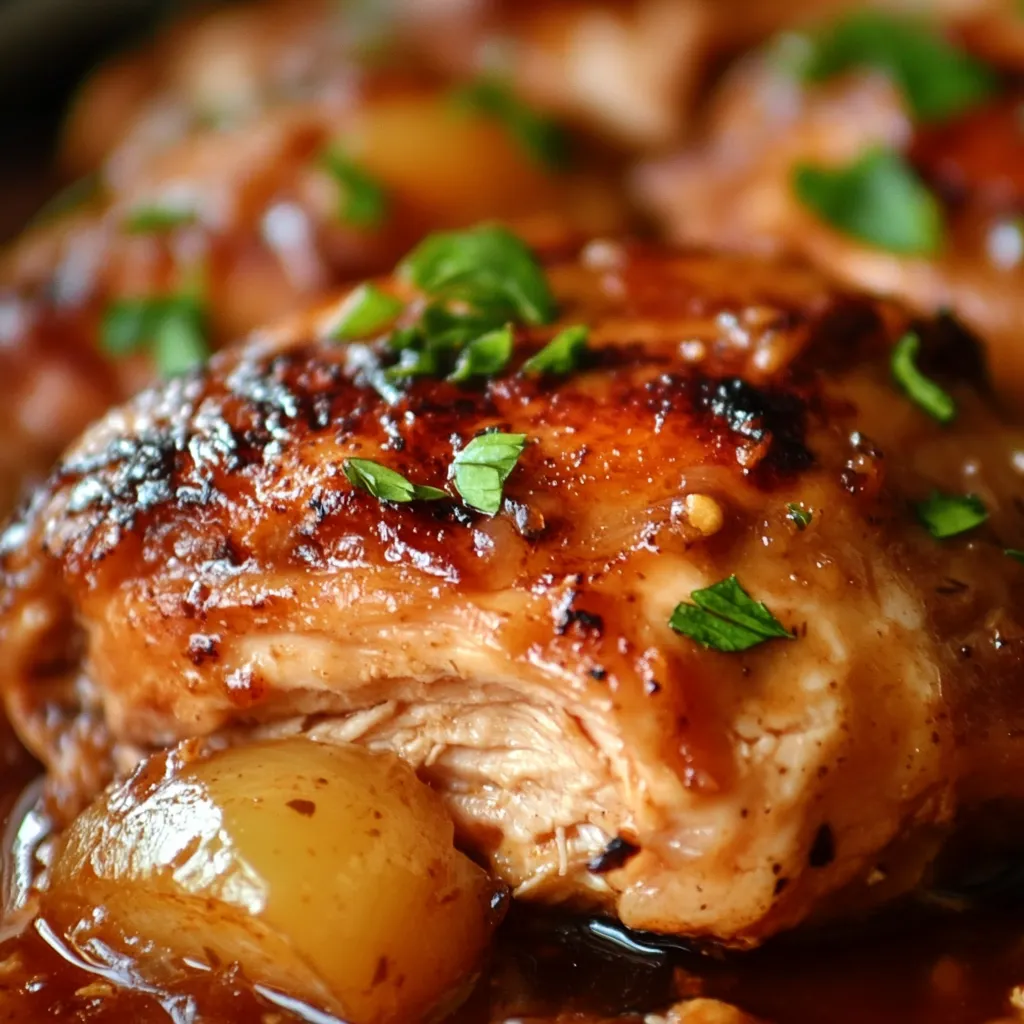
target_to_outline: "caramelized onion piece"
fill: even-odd
[[[453,848],[453,826],[436,795],[394,756],[295,739],[238,747],[193,760],[175,754],[153,756],[122,785],[103,795],[71,825],[55,861],[43,913],[79,948],[96,937],[141,957],[168,953],[212,966],[237,962],[249,979],[360,1024],[417,1020],[451,1004],[468,989],[495,922],[495,888],[481,869]]]
[[[649,1024],[760,1024],[757,1020],[735,1007],[713,999],[697,998],[678,1004],[672,1008],[664,1018],[648,1017]]]

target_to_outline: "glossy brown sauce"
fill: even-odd
[[[1012,1001],[1015,986],[1024,986],[1024,930],[1018,910],[1024,903],[1024,868],[1004,863],[974,901],[1000,906],[1001,910],[949,910],[958,901],[946,896],[943,909],[925,905],[905,907],[855,931],[811,934],[776,941],[753,953],[737,953],[692,947],[684,941],[633,933],[608,920],[577,918],[517,905],[500,931],[488,966],[466,1003],[445,1024],[497,1024],[547,1021],[568,1013],[580,1024],[598,1024],[612,1020],[634,1022],[693,996],[715,997],[775,1024],[969,1024],[1018,1019]],[[212,971],[172,959],[145,956],[141,944],[137,963],[102,947],[102,908],[96,908],[98,946],[73,951],[45,920],[18,914],[0,927],[0,1021],[25,1023],[47,1020],[148,1024],[273,1024],[329,1020],[282,995],[252,986],[233,964]],[[4,772],[0,804],[8,847],[20,816],[30,808],[34,767],[10,752],[10,742],[3,748]],[[9,848],[4,853],[4,886],[9,888],[14,865]]]
[[[676,1000],[699,995],[721,999],[778,1024],[973,1024],[1012,1017],[1011,990],[1024,980],[1024,931],[1011,915],[932,922],[916,929],[859,935],[857,940],[783,943],[749,954],[704,954],[660,946],[642,936],[632,936],[608,922],[552,917],[519,910],[501,933],[488,972],[450,1024],[494,1024],[524,1017],[544,1019],[569,1011],[628,1022],[645,1013],[661,1010]],[[213,1024],[275,1024],[319,1018],[289,1009],[287,999],[258,992],[231,966],[211,973],[170,962],[148,965],[146,981],[126,963],[121,970],[85,970],[85,960],[65,948],[44,922],[38,920],[0,944],[0,1021],[34,1022],[47,1019],[105,1022],[209,1022]]]

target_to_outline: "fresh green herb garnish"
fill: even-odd
[[[856,67],[873,67],[886,72],[901,89],[914,117],[923,121],[943,120],[964,112],[993,96],[998,87],[997,77],[991,69],[945,39],[932,27],[920,20],[874,10],[862,10],[848,15],[819,36],[812,38],[812,47],[802,64],[804,76],[808,81],[821,81]]]
[[[811,524],[813,517],[813,513],[800,504],[789,502],[786,506],[788,514],[788,518],[794,523],[799,531],[805,530]]]
[[[169,231],[175,228],[195,223],[197,216],[196,210],[183,205],[168,204],[155,204],[138,206],[127,213],[123,223],[124,229],[130,234],[155,234]]]
[[[501,328],[482,334],[466,343],[459,354],[453,371],[449,374],[448,379],[455,382],[462,382],[474,376],[490,376],[500,373],[508,363],[512,354],[514,338],[511,326],[507,325]]]
[[[690,595],[693,603],[680,603],[673,612],[669,622],[671,628],[709,649],[728,653],[745,651],[770,639],[779,638],[794,639],[793,635],[775,617],[764,604],[751,598],[734,575],[705,588],[696,590]]]
[[[344,460],[342,468],[345,476],[354,486],[379,499],[400,503],[439,500],[450,497],[445,491],[432,487],[413,484],[399,473],[371,460],[354,458]]]
[[[189,315],[174,315],[166,318],[155,336],[152,346],[153,358],[162,377],[175,377],[205,364],[210,354],[202,318]]]
[[[436,300],[462,300],[478,311],[485,311],[493,318],[522,321],[531,324],[543,324],[552,321],[556,314],[556,306],[543,271],[526,245],[503,227],[487,225],[464,231],[435,233],[423,241],[400,265],[399,274]]]
[[[420,336],[432,347],[454,353],[473,339],[503,326],[505,322],[501,317],[486,312],[467,309],[454,310],[440,303],[432,303],[424,309],[418,325]]]
[[[911,399],[916,404],[941,423],[948,424],[956,418],[957,408],[953,397],[933,381],[922,374],[915,363],[920,347],[920,339],[915,333],[911,332],[904,335],[894,348],[891,360],[891,370],[894,378]]]
[[[1024,563],[1024,551],[1016,549],[1005,549],[1005,554],[1010,557],[1020,562]]]
[[[801,164],[794,169],[793,186],[796,195],[803,204],[840,232],[888,251],[909,255],[934,255],[941,247],[944,230],[941,209],[937,200],[901,156],[888,150],[877,149],[869,152],[845,167],[827,168]]]
[[[429,377],[441,375],[441,365],[438,350],[429,346],[423,347],[414,347],[410,345],[400,349],[398,362],[384,370],[384,377],[390,381],[398,381],[415,377]]]
[[[501,372],[510,360],[514,344],[513,326],[516,322],[543,323],[555,316],[555,305],[543,271],[525,244],[501,227],[485,226],[465,231],[436,234],[426,239],[400,264],[399,274],[425,294],[427,302],[416,321],[391,330],[372,370],[367,369],[363,378],[389,401],[396,401],[402,394],[391,382],[422,376],[445,377],[456,384]],[[342,307],[340,320],[332,336],[345,339],[366,337],[395,319],[403,305],[369,284],[355,291]],[[545,356],[539,369],[568,367],[585,348],[586,329],[573,328],[560,334],[539,356]]]
[[[479,435],[456,454],[452,467],[452,473],[456,489],[468,506],[488,515],[495,515],[501,508],[504,484],[514,468],[525,446],[526,438],[525,434],[513,434],[495,432]]]
[[[337,182],[341,192],[338,214],[340,222],[359,228],[374,228],[383,223],[388,213],[388,199],[383,187],[365,171],[336,148],[330,148],[321,155],[321,165]]]
[[[803,80],[807,78],[810,65],[815,58],[815,40],[807,32],[787,30],[778,33],[768,41],[764,49],[764,55],[772,67],[787,77]]]
[[[459,109],[491,118],[500,121],[538,164],[556,170],[565,167],[569,161],[568,136],[555,121],[538,113],[516,97],[506,85],[492,79],[484,79],[457,90],[452,98]]]
[[[587,345],[589,332],[587,326],[577,325],[563,329],[546,345],[523,364],[522,372],[528,375],[565,375],[578,367],[586,356],[588,349]]]
[[[369,283],[365,283],[354,289],[343,302],[338,312],[338,317],[330,332],[330,338],[337,340],[349,340],[369,337],[392,322],[403,308],[402,302]]]
[[[425,309],[418,323],[393,332],[388,339],[388,347],[399,356],[398,362],[384,371],[388,379],[397,380],[418,376],[445,376],[450,382],[464,382],[475,376],[487,376],[500,372],[511,356],[514,339],[510,324],[495,324],[494,317],[473,312],[457,313],[439,305],[431,305]]]
[[[204,306],[194,294],[177,295],[123,299],[112,303],[105,312],[101,326],[101,345],[109,354],[121,357],[140,350],[149,350],[163,376],[177,375],[205,362],[210,353],[206,337],[206,320]]]
[[[982,501],[975,495],[947,495],[934,490],[929,498],[916,504],[915,509],[919,519],[935,539],[943,539],[955,536],[969,531],[983,524],[988,519],[988,513]]]

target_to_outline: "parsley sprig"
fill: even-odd
[[[160,373],[167,377],[178,375],[204,363],[209,355],[205,308],[199,297],[191,292],[164,296],[133,297],[114,301],[105,311],[100,330],[102,347],[112,356],[123,356],[139,351],[149,351]]]
[[[437,300],[462,300],[479,312],[486,312],[493,317],[537,325],[551,322],[556,314],[555,302],[542,269],[526,245],[507,229],[496,225],[486,225],[465,231],[436,233],[424,240],[399,266],[398,275]]]
[[[795,639],[793,634],[783,626],[762,602],[755,601],[740,584],[736,576],[733,575],[706,588],[695,590],[690,595],[692,603],[679,603],[672,614],[668,624],[673,630],[688,637],[706,648],[726,653],[742,652],[773,638]]]
[[[914,117],[922,121],[942,120],[960,114],[991,97],[998,88],[998,78],[991,69],[947,40],[924,20],[876,10],[862,10],[847,15],[820,34],[811,37],[810,44],[801,60],[801,69],[806,80],[813,82],[825,80],[855,67],[872,67],[887,73],[901,90]]]
[[[413,484],[401,474],[373,460],[351,458],[345,460],[342,467],[345,477],[356,487],[379,499],[399,503],[440,500],[449,497],[446,491],[433,487]]]
[[[526,443],[526,435],[495,432],[483,434],[475,438],[456,454],[452,467],[452,475],[456,489],[469,506],[488,515],[495,515],[501,508],[504,483],[515,467]]]
[[[557,122],[537,112],[521,100],[502,82],[492,79],[483,79],[459,89],[452,96],[457,109],[491,118],[505,126],[512,137],[516,139],[535,162],[548,169],[557,170],[564,168],[569,162],[568,136]]]
[[[873,149],[850,164],[837,167],[824,167],[799,163],[794,169],[792,183],[795,194],[802,204],[841,233],[887,251],[905,255],[933,256],[941,249],[944,233],[944,222],[939,202],[901,155],[886,149]]]
[[[918,518],[935,539],[946,539],[971,531],[988,520],[988,511],[980,498],[975,494],[959,495],[949,495],[936,490],[932,492],[928,498],[916,504],[915,508]]]
[[[337,183],[339,190],[338,218],[342,223],[358,228],[372,229],[380,226],[387,218],[389,211],[388,196],[383,186],[364,169],[337,147],[331,147],[320,154],[320,165]]]
[[[909,332],[903,336],[894,348],[891,360],[891,371],[894,378],[911,400],[935,419],[944,424],[951,423],[957,416],[957,406],[951,395],[920,371],[916,362],[920,347],[920,339],[915,333]]]
[[[543,270],[524,243],[501,226],[485,225],[470,230],[432,234],[398,266],[399,282],[411,285],[424,295],[415,320],[402,316],[405,302],[369,283],[352,292],[340,306],[326,334],[335,340],[371,339],[373,343],[349,347],[362,381],[376,389],[389,404],[399,400],[407,383],[417,377],[441,377],[458,384],[499,374],[513,359],[516,325],[544,325],[555,319],[557,308]],[[588,353],[588,328],[575,324],[558,331],[547,344],[523,363],[522,372],[527,376],[566,375],[584,363]]]
[[[504,228],[487,225],[464,231],[439,233],[426,238],[399,266],[398,277],[424,294],[426,301],[414,323],[405,322],[390,332],[374,358],[376,365],[364,378],[390,403],[402,394],[395,386],[419,376],[444,377],[459,384],[500,373],[512,358],[516,324],[544,325],[554,318],[557,309],[543,270],[524,243]],[[370,336],[397,319],[403,304],[370,285],[363,285],[344,302],[330,336],[345,340]],[[567,372],[587,342],[584,330],[574,327],[556,336],[545,359],[553,372]]]
[[[503,501],[504,484],[516,466],[526,444],[526,435],[489,431],[474,438],[455,455],[449,470],[455,488],[467,506],[492,517],[499,512]],[[434,487],[414,484],[401,474],[373,460],[350,458],[343,462],[344,476],[357,488],[381,500],[399,503],[440,500],[451,497],[446,491]]]
[[[527,360],[522,367],[522,373],[529,375],[564,375],[570,373],[582,363],[588,351],[588,327],[577,325],[563,329],[543,348]]]

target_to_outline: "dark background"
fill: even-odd
[[[201,5],[189,0],[0,0],[0,238],[7,238],[62,184],[52,170],[51,153],[64,111],[77,83],[107,55],[144,40],[177,11]]]

